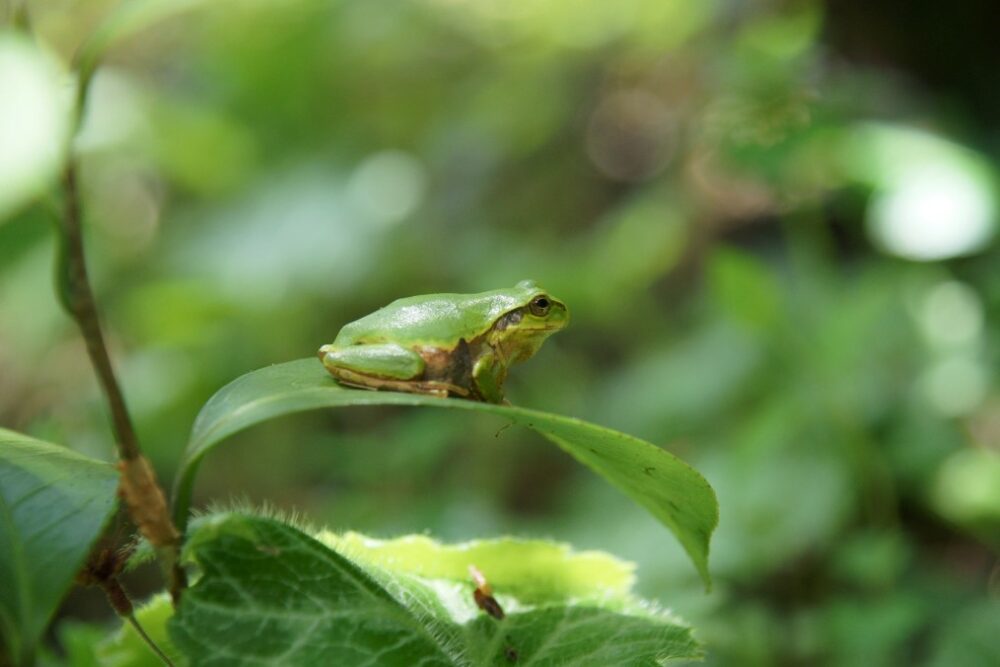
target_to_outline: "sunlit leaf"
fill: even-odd
[[[718,521],[718,508],[714,492],[702,476],[681,460],[643,440],[577,419],[521,408],[454,399],[443,399],[420,395],[347,389],[333,381],[316,359],[303,359],[268,367],[242,376],[219,391],[203,408],[197,419],[184,457],[175,492],[175,519],[179,525],[185,525],[191,490],[197,466],[208,451],[227,437],[254,424],[286,414],[321,408],[386,405],[402,405],[469,410],[496,415],[532,429],[556,444],[609,481],[650,512],[673,532],[693,561],[706,584],[710,582],[707,564],[710,537]]]
[[[572,552],[570,546],[543,540],[522,540],[509,537],[475,541],[443,547],[439,542],[422,535],[413,535],[391,540],[377,540],[355,532],[339,534],[322,530],[316,537],[320,541],[363,566],[406,571],[426,578],[437,579],[467,580],[469,563],[489,574],[489,582],[526,603],[539,604],[556,599],[573,599],[578,601],[593,597],[605,600],[627,598],[635,581],[634,565],[599,551]],[[518,558],[510,558],[514,551]]]
[[[111,465],[86,458],[69,450],[0,428],[0,634],[14,664],[28,664],[44,629],[114,507],[117,473]],[[0,650],[0,664],[5,662]]]
[[[700,651],[687,626],[675,617],[633,597],[627,589],[610,592],[600,584],[576,589],[573,597],[547,585],[541,577],[558,573],[560,568],[583,573],[589,570],[599,582],[603,565],[627,572],[629,566],[603,554],[575,554],[561,545],[501,540],[446,546],[423,540],[420,557],[412,558],[413,537],[388,542],[320,535],[333,549],[290,526],[271,519],[224,513],[200,523],[191,536],[190,552],[203,574],[186,594],[169,626],[174,643],[196,664],[233,665],[264,662],[285,665],[463,665],[659,665],[669,660],[700,657]],[[473,565],[485,575],[506,616],[499,620],[478,609],[467,566]],[[452,566],[428,574],[438,557]],[[532,603],[507,592],[516,586]],[[494,564],[505,572],[493,580]],[[541,553],[547,557],[539,564],[534,559]]]
[[[69,101],[63,90],[64,76],[55,60],[26,38],[15,33],[0,30],[0,222],[39,195],[55,181],[63,161],[70,128],[70,112]]]

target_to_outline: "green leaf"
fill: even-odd
[[[635,583],[634,565],[599,551],[571,552],[570,546],[543,540],[523,540],[507,537],[488,540],[478,540],[446,547],[424,535],[413,535],[386,541],[378,540],[353,532],[338,534],[322,530],[315,538],[357,563],[377,569],[403,570],[427,578],[465,581],[469,576],[468,566],[470,562],[489,575],[489,580],[494,587],[501,588],[525,603],[540,604],[546,601],[572,599],[579,601],[589,597],[626,599]],[[510,554],[516,551],[517,559],[512,559]]]
[[[956,665],[971,666],[979,665],[984,666],[1000,664],[1000,643],[997,639],[1000,634],[1000,599],[994,598],[975,601],[958,610],[945,624],[935,640],[931,656],[927,663],[932,667],[947,667]]]
[[[718,247],[712,254],[707,268],[714,302],[718,304],[734,319],[754,329],[765,330],[778,321],[780,313],[779,284],[763,263],[749,253],[732,248]]]
[[[0,105],[0,222],[41,194],[55,182],[64,160],[70,129],[70,107],[63,92],[65,76],[55,59],[28,38],[16,33],[0,30],[0,89],[3,101]]]
[[[413,537],[384,542],[353,535],[339,537],[322,532],[319,537],[333,548],[277,520],[223,513],[198,524],[187,547],[204,574],[186,594],[168,628],[175,644],[194,664],[231,665],[262,663],[288,665],[470,666],[503,665],[657,665],[673,659],[696,659],[701,653],[687,626],[675,617],[633,597],[620,580],[609,588],[602,567],[609,567],[616,577],[630,578],[631,566],[602,553],[575,554],[563,545],[505,539],[448,546]],[[468,565],[475,565],[487,578],[506,616],[499,621],[476,607]],[[586,587],[586,573],[593,574],[595,585]],[[544,581],[553,576],[561,585]]]
[[[105,624],[86,624],[71,621],[58,624],[59,642],[66,654],[66,660],[56,663],[82,667],[163,667],[164,663],[152,650],[129,621],[121,621],[117,629],[109,635]],[[173,616],[173,608],[169,594],[164,592],[156,595],[143,604],[136,606],[134,616],[146,634],[171,661],[174,667],[183,667],[189,663],[169,640],[166,622]]]
[[[152,651],[130,623],[123,622],[118,631],[94,648],[99,664],[120,667],[162,667],[163,663]],[[167,623],[174,611],[168,594],[161,593],[135,609],[135,617],[146,633],[171,660],[176,667],[187,663],[170,641],[167,630]]]
[[[158,22],[196,7],[203,4],[203,0],[127,0],[119,5],[88,37],[80,49],[78,55],[78,67],[80,74],[81,100],[85,95],[87,87],[102,56],[116,44],[154,25]]]
[[[303,359],[272,366],[246,374],[223,388],[210,399],[197,417],[175,487],[175,520],[181,528],[186,524],[190,495],[197,467],[206,453],[225,438],[252,425],[286,414],[321,408],[358,406],[401,405],[468,410],[497,415],[536,431],[606,479],[650,512],[674,533],[694,563],[707,587],[711,585],[707,564],[710,537],[718,522],[718,508],[715,494],[706,480],[695,470],[671,454],[643,440],[577,419],[521,408],[454,399],[445,399],[422,395],[347,389],[335,382],[316,359]]]
[[[90,548],[115,506],[117,474],[113,466],[87,458],[64,448],[36,440],[8,430],[0,429],[0,580],[0,633],[10,654],[9,659],[17,664],[29,664],[39,637],[85,559]]]

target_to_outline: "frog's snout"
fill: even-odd
[[[328,345],[322,345],[319,349],[317,354],[318,358],[322,361],[324,360],[327,353],[332,350],[332,345],[326,344]]]

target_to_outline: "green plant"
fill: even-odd
[[[85,259],[79,168],[68,142],[85,109],[89,85],[103,51],[120,36],[169,10],[164,2],[130,4],[82,47],[75,69],[77,91],[73,108],[52,115],[51,135],[61,137],[59,156],[44,155],[32,166],[33,179],[4,194],[1,204],[11,210],[33,203],[56,220],[60,246],[57,275],[59,299],[78,325],[110,412],[119,461],[115,467],[11,431],[0,430],[0,536],[7,547],[0,555],[0,664],[32,664],[50,618],[72,581],[102,587],[115,611],[131,623],[123,632],[92,647],[92,659],[137,665],[155,656],[165,662],[240,664],[252,659],[292,664],[315,664],[320,657],[335,664],[437,665],[538,664],[658,664],[671,659],[700,657],[702,650],[683,621],[632,594],[632,567],[605,554],[573,551],[560,543],[498,539],[447,547],[414,535],[379,543],[351,533],[335,535],[247,511],[212,513],[188,525],[190,491],[200,459],[234,432],[285,414],[323,408],[394,405],[465,410],[493,414],[535,431],[602,476],[650,512],[678,538],[708,587],[708,548],[718,515],[714,493],[702,476],[675,457],[645,441],[575,419],[519,408],[391,393],[348,390],[336,384],[313,358],[294,361],[247,374],[221,390],[206,404],[196,421],[176,486],[173,517],[132,424],[103,333]],[[163,568],[166,594],[136,612],[118,578],[127,561],[153,553]],[[2,33],[0,43],[36,68],[41,88],[56,89],[58,76],[47,57],[21,34]],[[127,521],[146,541],[134,556],[135,543],[121,531]],[[116,495],[124,500],[116,515]]]

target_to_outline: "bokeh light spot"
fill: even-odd
[[[971,521],[1000,518],[1000,455],[988,450],[974,449],[966,449],[955,453],[948,458],[938,473],[933,490],[933,497],[938,510],[950,519],[958,521]]]
[[[425,168],[414,156],[401,151],[391,150],[377,153],[364,160],[351,176],[347,184],[348,194],[353,202],[377,224],[391,225],[402,221],[416,209],[423,199],[427,186],[427,177]]]
[[[956,281],[946,281],[935,286],[929,290],[923,303],[919,315],[920,326],[927,339],[935,345],[959,345],[974,342],[981,334],[983,327],[983,314],[982,305],[977,294],[966,284]]]
[[[923,388],[927,399],[935,410],[945,416],[958,416],[967,414],[977,407],[985,397],[988,387],[988,376],[984,367],[973,359],[962,356],[954,356],[945,359],[931,366],[923,377]]]
[[[612,94],[601,102],[590,118],[586,136],[586,147],[588,155],[598,169],[612,179],[623,181],[643,181],[661,171],[673,156],[676,142],[676,125],[664,103],[654,95],[644,90],[632,90]]]
[[[911,259],[925,261],[939,260],[970,253],[982,248],[993,237],[995,209],[992,194],[978,182],[967,174],[951,166],[942,165],[905,174],[899,181],[887,190],[876,195],[870,210],[870,221],[873,234],[878,242],[892,253]]]
[[[916,261],[934,261],[974,253],[984,248],[995,235],[997,208],[993,169],[981,155],[955,143],[929,133],[909,128],[879,125],[865,125],[857,130],[850,154],[850,168],[858,177],[872,184],[874,192],[866,217],[869,233],[875,243],[889,253]]]
[[[148,124],[144,116],[140,94],[135,85],[126,75],[112,68],[105,67],[98,70],[91,83],[87,107],[82,126],[74,141],[74,147],[79,151],[93,151],[111,148],[127,140],[139,131],[146,130]]]

